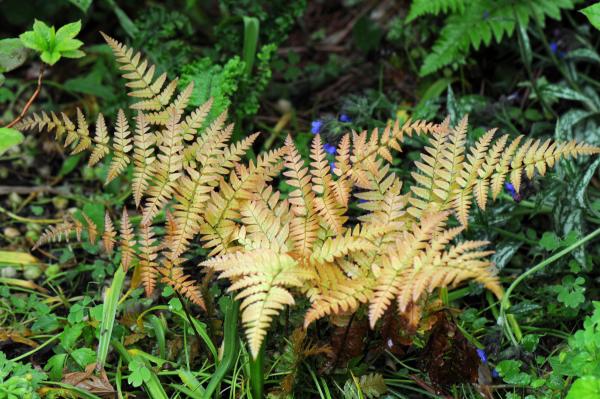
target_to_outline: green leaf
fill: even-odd
[[[585,302],[585,294],[584,296],[585,289],[584,284],[586,280],[582,277],[576,277],[569,275],[563,278],[561,285],[556,286],[556,290],[558,293],[558,301],[571,308],[575,309]]]
[[[600,399],[600,378],[593,376],[585,376],[576,380],[571,387],[565,399]]]
[[[81,30],[81,22],[79,19],[78,21],[66,24],[58,29],[56,33],[56,42],[58,47],[62,42],[64,42],[74,38]]]
[[[0,72],[8,72],[17,68],[23,64],[27,57],[27,51],[20,39],[14,38],[0,40]]]
[[[96,361],[96,353],[92,349],[88,348],[80,348],[71,352],[71,356],[80,367],[84,368],[88,365]]]
[[[52,380],[61,380],[64,367],[67,356],[66,352],[61,354],[57,354],[53,356],[47,361],[45,367],[44,365],[44,370],[49,371],[49,375]]]
[[[78,153],[80,154],[73,155],[66,158],[62,165],[60,170],[59,171],[59,176],[64,176],[68,174],[76,168],[80,161],[82,157],[82,153]]]
[[[520,369],[522,362],[515,360],[502,360],[496,367],[496,369],[505,382],[510,384],[523,385],[528,385],[531,379],[531,376],[525,373],[520,371]]]
[[[33,31],[38,35],[45,41],[46,45],[46,50],[50,49],[53,47],[55,40],[55,32],[54,27],[50,27],[43,22],[36,19],[33,26]]]
[[[47,51],[42,52],[41,57],[40,57],[42,61],[50,65],[54,65],[61,57],[61,53],[55,50],[51,52]]]
[[[26,47],[30,48],[39,52],[42,52],[48,49],[48,44],[42,36],[35,32],[31,31],[28,31],[21,34],[19,38],[22,44]]]
[[[579,11],[584,14],[595,28],[600,30],[600,2],[598,2]]]
[[[15,129],[9,128],[0,128],[0,155],[10,148],[23,142],[24,138],[23,134],[19,131]]]
[[[131,372],[128,377],[128,381],[132,386],[137,387],[141,386],[145,382],[147,382],[151,379],[152,375],[150,371],[143,360],[134,358],[131,362],[130,360],[128,367]]]
[[[77,340],[81,335],[85,325],[83,323],[79,323],[72,326],[67,326],[61,334],[60,339],[61,345],[64,349],[68,349],[72,348],[75,344]]]
[[[58,52],[64,53],[76,50],[83,45],[83,42],[77,39],[69,39],[71,38],[58,42],[55,48],[55,51],[60,51]]]
[[[556,249],[560,247],[560,240],[557,235],[553,232],[545,232],[539,242],[540,245],[545,249],[549,251],[555,250]]]
[[[83,51],[79,50],[71,50],[63,52],[62,51],[61,55],[66,58],[80,58],[86,55],[85,54]]]
[[[84,13],[86,13],[93,1],[94,0],[69,0],[69,2],[77,7]]]

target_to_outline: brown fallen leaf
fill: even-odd
[[[109,381],[104,369],[101,369],[100,376],[94,375],[94,370],[97,364],[93,363],[85,367],[85,372],[74,372],[65,374],[62,381],[64,383],[69,384],[80,389],[87,391],[101,397],[101,398],[112,399],[116,398],[116,393]]]

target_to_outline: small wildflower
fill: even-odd
[[[499,372],[495,369],[493,369],[492,372],[492,377],[494,378],[498,378],[499,376]]]
[[[333,145],[327,143],[323,145],[323,150],[324,148],[325,152],[331,155],[334,155],[336,152],[336,147]]]
[[[476,350],[479,357],[484,364],[487,363],[487,356],[484,350],[482,349],[478,349]]]
[[[351,118],[346,114],[341,114],[339,117],[339,121],[344,123],[351,122]]]
[[[521,196],[516,190],[513,184],[508,182],[505,183],[505,188],[512,197],[517,202],[521,201],[522,197]]]
[[[549,44],[550,48],[550,49],[554,54],[558,54],[558,43],[553,41]]]
[[[311,133],[314,134],[319,134],[323,126],[323,122],[320,120],[315,120],[311,122]]]
[[[330,163],[330,168],[332,172],[335,168],[335,164],[332,160]]]

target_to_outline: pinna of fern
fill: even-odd
[[[137,114],[132,124],[123,110],[118,113],[113,135],[102,116],[98,117],[93,141],[83,114],[78,110],[76,125],[64,114],[34,115],[22,121],[20,128],[39,128],[52,131],[76,152],[92,149],[91,162],[95,163],[110,155],[111,178],[115,178],[132,166],[134,200],[141,213],[141,224],[134,226],[125,210],[117,229],[107,213],[102,241],[106,253],[119,249],[124,267],[139,267],[146,294],[151,295],[159,279],[199,306],[204,304],[199,287],[184,271],[189,246],[198,242],[210,250],[209,258],[200,264],[230,281],[229,289],[241,300],[242,320],[253,357],[258,354],[272,320],[284,307],[295,304],[294,294],[307,296],[311,304],[305,316],[305,327],[322,317],[351,314],[361,306],[366,307],[372,328],[395,300],[400,311],[427,298],[427,294],[440,287],[454,286],[470,279],[479,282],[499,296],[503,293],[483,241],[457,241],[457,237],[467,226],[473,201],[483,210],[491,197],[495,198],[507,180],[519,191],[522,175],[544,174],[558,159],[598,153],[600,149],[575,142],[560,143],[502,136],[495,140],[492,129],[471,146],[467,141],[467,118],[451,127],[449,119],[440,124],[417,121],[389,124],[385,130],[347,134],[337,146],[332,169],[319,134],[313,138],[308,166],[289,137],[284,147],[262,154],[245,164],[241,160],[257,136],[252,135],[237,143],[228,144],[233,125],[226,125],[226,113],[207,123],[210,101],[186,115],[185,111],[191,90],[190,85],[175,97],[176,84],[166,83],[166,75],[154,78],[154,68],[125,46],[105,36],[122,66],[131,95],[142,100],[131,106]],[[391,167],[392,151],[401,151],[404,138],[417,133],[429,140],[412,174],[412,181],[403,182]],[[69,220],[44,232],[38,245],[87,232],[92,242],[99,233],[86,217],[84,221]],[[157,215],[164,211],[167,217],[165,235],[157,237],[152,225]],[[280,171],[292,190],[286,198],[275,189]],[[353,198],[358,200],[359,217],[350,219],[348,209]],[[451,218],[456,218],[461,226],[448,228]]]

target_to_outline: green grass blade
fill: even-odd
[[[122,267],[119,267],[115,274],[111,285],[106,291],[105,295],[100,328],[100,334],[99,343],[97,351],[97,362],[96,369],[100,370],[104,367],[110,345],[113,327],[116,316],[117,307],[126,274]]]
[[[259,28],[260,26],[258,18],[245,16],[243,17],[244,25],[244,40],[242,58],[245,63],[246,69],[246,73],[249,77],[252,71],[256,55],[256,52],[259,34]]]

